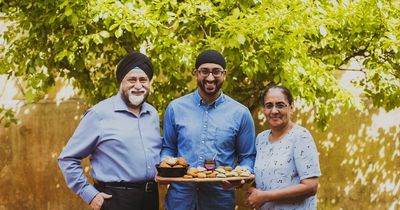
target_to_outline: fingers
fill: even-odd
[[[246,205],[252,208],[252,209],[256,209],[256,205],[251,202],[248,200],[246,200],[245,202],[245,206]]]
[[[90,203],[91,208],[94,210],[100,210],[101,207],[104,201],[103,197],[102,197],[101,193],[98,193],[92,200]]]
[[[222,183],[221,184],[224,189],[228,189],[232,187],[231,183],[229,181],[225,180],[224,180],[220,182]]]
[[[222,184],[230,185],[230,182],[226,180],[222,180],[222,182],[221,180]]]
[[[240,180],[240,182],[238,182],[235,186],[236,188],[240,188],[243,187],[246,182],[245,180]]]
[[[254,190],[256,188],[250,187],[249,190],[248,188],[246,192],[249,194],[251,194]]]
[[[101,192],[102,193],[99,193],[101,197],[103,197],[105,199],[109,199],[113,196],[112,195]]]
[[[113,196],[108,194],[101,192],[99,193],[94,197],[90,203],[91,208],[94,210],[100,210],[104,202],[104,199],[109,199]]]
[[[255,204],[253,202],[249,202],[248,199],[245,203],[245,204],[253,209],[258,209],[259,207]]]

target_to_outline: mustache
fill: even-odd
[[[212,84],[217,85],[217,81],[203,81],[204,86],[205,85],[208,84]]]
[[[148,91],[146,89],[142,88],[138,90],[136,89],[132,89],[128,92],[132,94],[139,93],[145,93]]]

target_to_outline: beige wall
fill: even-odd
[[[400,136],[400,109],[387,113],[381,110],[369,108],[362,112],[351,111],[337,115],[333,120],[330,127],[323,132],[316,129],[308,122],[312,114],[308,112],[298,117],[300,124],[309,129],[315,138],[320,154],[321,169],[323,174],[320,180],[320,187],[318,193],[318,209],[400,209]],[[57,165],[57,156],[74,130],[84,109],[79,100],[70,100],[57,104],[52,99],[35,104],[23,106],[18,112],[19,123],[9,128],[0,127],[0,210],[44,210],[69,210],[90,209],[84,202],[67,188]],[[0,83],[0,104],[7,104],[10,98],[15,98],[12,91],[7,91],[6,77],[1,74]],[[243,205],[244,191],[240,190],[238,194],[238,209],[246,209]],[[161,186],[162,197],[165,193],[165,186]],[[257,126],[257,132],[261,131],[264,126]],[[0,22],[0,33],[4,27]],[[20,96],[20,102],[24,102]],[[87,159],[84,164],[88,165]]]
[[[74,130],[77,124],[79,117],[83,110],[78,108],[77,101],[71,100],[57,106],[54,102],[43,102],[23,107],[18,116],[19,124],[8,128],[0,127],[0,187],[0,210],[29,209],[66,209],[84,209],[85,205],[81,200],[67,189],[57,164],[57,157],[65,143]]]
[[[307,122],[312,115],[308,113],[302,114],[298,121],[303,126],[310,129],[316,141],[320,154],[321,167],[323,175],[320,179],[320,187],[318,193],[318,209],[400,209],[399,195],[400,179],[400,158],[399,125],[400,113],[399,109],[389,113],[379,110],[370,108],[363,113],[354,111],[350,111],[336,116],[327,131],[321,132]],[[67,210],[90,209],[84,202],[67,188],[57,165],[57,156],[73,132],[84,109],[79,100],[71,99],[58,104],[51,100],[24,106],[18,112],[19,123],[9,128],[0,127],[0,210],[38,209]],[[238,209],[248,209],[243,207],[244,191],[238,191]],[[257,132],[262,131],[263,126],[258,125]],[[161,197],[166,193],[163,185]]]

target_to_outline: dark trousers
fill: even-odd
[[[105,184],[100,184],[96,183],[94,186],[101,192],[112,195],[112,198],[105,200],[100,210],[159,210],[159,197],[157,183],[154,183],[150,186],[127,187],[115,186],[108,186]]]

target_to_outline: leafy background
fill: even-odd
[[[0,122],[6,126],[0,128],[0,209],[87,209],[87,205],[67,188],[56,164],[57,156],[75,128],[85,108],[114,94],[118,89],[115,79],[115,66],[127,52],[140,50],[151,58],[155,68],[153,87],[149,100],[158,109],[161,118],[166,105],[173,99],[197,88],[192,75],[195,57],[203,50],[212,48],[220,51],[226,56],[228,76],[223,88],[226,93],[249,107],[257,124],[257,132],[266,128],[259,111],[259,96],[266,84],[272,81],[288,86],[297,98],[297,113],[294,120],[309,129],[316,140],[320,156],[322,175],[318,195],[319,209],[397,209],[400,204],[398,197],[400,182],[400,160],[399,117],[400,59],[398,50],[400,35],[400,1],[357,0],[331,1],[284,0],[280,1],[166,1],[64,0],[10,1],[0,0],[1,20],[6,24],[5,31],[0,33],[0,74],[7,75],[8,81],[14,81],[25,104],[19,111],[0,106]],[[57,105],[52,102],[55,90],[59,90],[59,81],[72,84],[79,93],[79,99],[74,98]],[[357,93],[341,83],[342,74],[357,73],[351,81]],[[245,209],[242,196],[238,196],[239,209]],[[85,172],[89,172],[88,164],[84,161]]]
[[[169,101],[194,89],[192,74],[195,56],[203,50],[212,48],[221,51],[228,61],[228,76],[223,91],[246,105],[253,111],[258,107],[259,96],[266,84],[272,81],[288,86],[297,97],[302,99],[302,106],[312,105],[316,111],[315,122],[323,129],[339,108],[345,110],[351,107],[361,109],[364,105],[359,95],[352,94],[338,83],[337,74],[343,71],[361,71],[364,75],[362,79],[353,83],[363,89],[361,96],[371,99],[374,105],[390,110],[400,106],[399,64],[400,22],[399,1],[358,0],[354,1],[233,1],[229,0],[211,1],[192,0],[188,1],[164,0],[149,1],[81,0],[45,0],[35,1],[22,0],[18,1],[1,1],[2,18],[9,25],[1,37],[4,41],[1,46],[0,73],[19,78],[25,98],[32,102],[40,100],[55,83],[56,78],[71,81],[91,105],[114,94],[118,89],[115,79],[115,65],[129,51],[141,51],[150,56],[155,67],[155,77],[150,102],[162,112]],[[362,65],[357,69],[348,68],[350,61],[358,61]]]

